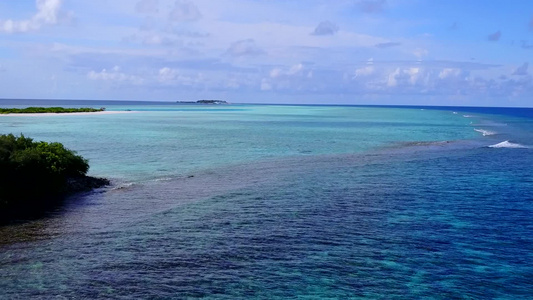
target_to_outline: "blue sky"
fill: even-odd
[[[232,102],[371,104],[510,106],[533,107],[533,43],[533,1],[523,0],[489,1],[463,0],[178,0],[9,0],[0,2],[0,98],[108,99],[123,100],[177,100],[222,99]]]

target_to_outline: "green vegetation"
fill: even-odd
[[[74,108],[52,107],[28,107],[23,109],[15,108],[0,108],[0,114],[23,113],[65,113],[88,112],[96,112],[105,111],[105,108],[101,108],[97,109],[93,108]]]
[[[198,100],[196,101],[177,101],[177,103],[188,104],[227,104],[229,103],[223,100]]]
[[[89,168],[88,161],[74,152],[65,148],[61,143],[34,142],[33,140],[22,135],[18,137],[11,134],[6,135],[0,135],[0,222],[15,216],[32,215],[52,206],[63,196],[73,193],[90,189],[108,184],[107,180],[85,176]]]
[[[199,100],[197,101],[196,102],[196,103],[203,104],[227,104],[227,102],[223,100]]]

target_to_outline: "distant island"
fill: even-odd
[[[89,169],[88,161],[71,150],[67,149],[59,143],[36,142],[24,135],[16,136],[12,134],[0,135],[0,224],[6,223],[12,220],[29,218],[39,216],[59,203],[67,196],[77,193],[90,190],[111,184],[108,179],[91,177],[86,175]]]
[[[24,114],[47,113],[69,113],[92,112],[100,112],[105,111],[105,108],[101,108],[97,109],[93,108],[74,108],[52,107],[28,107],[26,108],[0,108],[0,114]]]
[[[177,103],[181,103],[198,104],[228,104],[228,102],[223,100],[199,100],[195,101],[177,101]]]

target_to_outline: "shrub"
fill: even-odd
[[[62,194],[66,190],[68,180],[77,177],[84,177],[89,168],[88,161],[59,143],[35,142],[30,138],[23,136],[9,135],[0,135],[0,211],[30,207],[43,207],[54,197]]]

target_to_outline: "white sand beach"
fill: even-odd
[[[0,114],[0,116],[59,116],[80,115],[100,115],[115,114],[134,113],[137,111],[99,111],[97,112],[85,112],[63,113],[16,113],[4,114]]]

